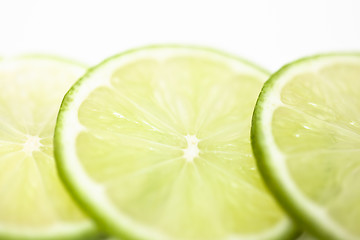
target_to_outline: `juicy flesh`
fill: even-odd
[[[142,59],[118,68],[112,75],[109,86],[100,87],[94,90],[81,105],[78,113],[79,121],[87,129],[80,133],[77,139],[78,156],[87,174],[95,181],[103,185],[110,200],[115,205],[119,212],[132,219],[140,225],[149,226],[159,232],[174,239],[214,239],[245,234],[254,234],[267,230],[277,224],[284,216],[264,187],[256,168],[249,141],[251,116],[256,99],[264,80],[248,75],[238,74],[221,62],[195,57],[180,56],[170,58],[161,62],[149,59]]]
[[[68,65],[44,60],[24,60],[20,61],[0,63],[0,197],[0,229],[12,229],[17,234],[21,234],[23,230],[46,231],[46,227],[52,227],[66,223],[75,223],[85,218],[67,194],[57,175],[53,153],[52,142],[56,116],[63,95],[79,75],[67,69]]]
[[[315,73],[311,72],[299,74],[289,81],[281,91],[281,101],[285,104],[274,112],[272,125],[274,137],[280,149],[287,157],[287,166],[292,177],[296,184],[307,197],[321,208],[325,208],[329,216],[353,235],[360,236],[360,146],[360,100],[359,96],[360,88],[360,60],[359,63],[345,64],[339,63],[324,67]]]

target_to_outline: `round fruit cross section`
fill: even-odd
[[[272,76],[269,81],[265,84],[255,109],[252,129],[253,149],[259,165],[259,169],[263,175],[266,182],[282,204],[294,218],[298,220],[307,230],[322,239],[360,239],[360,110],[360,54],[331,54],[306,58],[285,66]]]
[[[163,46],[138,49],[112,57],[89,71],[67,94],[61,108],[56,130],[56,154],[62,177],[79,201],[87,208],[94,218],[112,234],[119,237],[142,239],[277,239],[293,234],[292,226],[265,187],[256,168],[250,145],[250,127],[251,117],[257,96],[268,74],[257,67],[228,55],[205,49],[186,47]]]
[[[91,236],[96,232],[95,227],[92,223],[79,209],[62,184],[58,176],[53,155],[53,137],[56,118],[63,96],[71,86],[86,70],[84,66],[57,58],[44,56],[24,56],[13,58],[4,59],[0,61],[0,239],[78,239]]]

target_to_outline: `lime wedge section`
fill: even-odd
[[[252,136],[253,149],[261,172],[266,181],[279,200],[292,216],[296,219],[310,232],[322,239],[360,239],[360,104],[360,54],[330,54],[303,59],[287,65],[274,74],[264,86],[256,106],[253,119]]]
[[[95,228],[91,222],[78,208],[63,186],[57,174],[55,162],[53,155],[53,137],[57,113],[62,99],[67,90],[84,72],[86,68],[77,64],[51,57],[43,56],[29,56],[0,60],[0,197],[0,239],[78,239],[91,236],[95,232]]]
[[[269,74],[248,63],[230,56],[210,50],[190,47],[158,46],[134,50],[110,58],[88,72],[68,93],[63,102],[57,122],[55,140],[56,159],[63,179],[78,199],[108,232],[120,238],[131,239],[284,239],[294,233],[292,225],[265,187],[256,168],[250,145],[250,127],[252,111],[258,94]]]

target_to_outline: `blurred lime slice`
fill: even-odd
[[[67,90],[85,70],[84,66],[56,58],[44,56],[29,56],[0,60],[0,197],[0,239],[74,239],[87,238],[95,233],[95,227],[87,217],[80,211],[63,186],[57,174],[55,162],[53,155],[53,136],[57,113],[62,99]]]
[[[278,199],[293,217],[310,232],[322,239],[360,239],[360,94],[360,54],[333,54],[313,57],[300,60],[285,66],[272,76],[263,89],[256,106],[253,120],[252,135],[254,152],[262,175]]]
[[[113,235],[127,239],[283,239],[294,233],[292,226],[266,189],[257,171],[250,144],[250,125],[252,112],[258,94],[268,74],[257,67],[228,55],[209,50],[189,47],[159,46],[130,51],[110,58],[88,72],[67,94],[62,105],[56,126],[55,149],[59,168],[62,177],[72,191],[93,217]]]

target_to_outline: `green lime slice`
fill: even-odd
[[[256,164],[251,152],[250,137],[251,116],[256,99],[268,73],[246,62],[216,51],[191,47],[157,46],[134,50],[112,57],[92,69],[74,85],[65,97],[60,111],[55,132],[55,153],[61,177],[77,198],[107,231],[115,236],[133,239],[273,239],[285,238],[294,233],[292,225],[265,187],[256,168]]]
[[[6,58],[0,61],[0,197],[0,239],[80,239],[95,234],[95,228],[89,219],[78,208],[62,184],[57,174],[55,162],[53,155],[53,137],[57,113],[66,90],[85,72],[86,68],[78,64],[52,57],[42,56],[25,56],[14,58]]]
[[[264,86],[255,108],[252,129],[252,142],[254,153],[258,161],[259,169],[269,186],[280,202],[296,220],[310,232],[323,239],[360,239],[360,94],[360,54],[331,54],[305,58],[285,66],[272,76]]]

